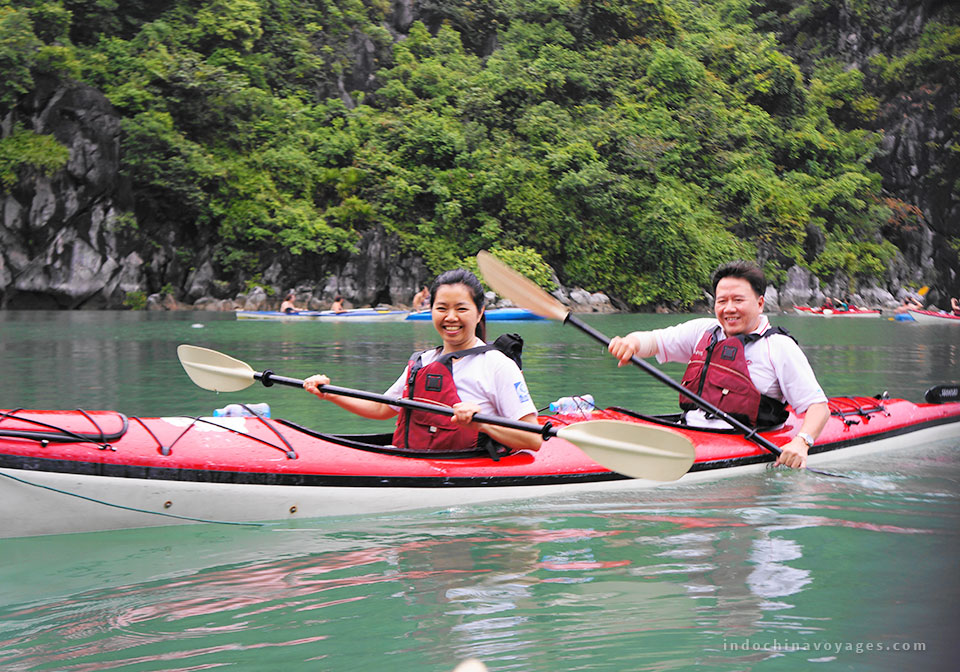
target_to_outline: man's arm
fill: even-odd
[[[807,436],[814,442],[823,430],[830,416],[830,412],[827,403],[821,402],[810,405],[806,411],[799,431],[790,441],[781,448],[782,453],[775,463],[779,465],[783,465],[794,468],[805,468],[809,449],[813,446],[802,437]]]

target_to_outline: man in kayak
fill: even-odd
[[[424,285],[414,296],[412,302],[412,309],[419,312],[430,308],[430,293],[428,288]]]
[[[923,304],[914,297],[910,295],[905,296],[901,305],[896,308],[894,312],[897,314],[903,314],[908,312],[911,310],[921,310],[924,308]]]
[[[753,425],[776,424],[784,419],[783,404],[788,403],[804,418],[799,432],[784,446],[776,463],[796,468],[805,468],[807,455],[829,418],[827,399],[800,347],[784,330],[772,327],[763,312],[766,283],[762,271],[754,264],[739,261],[721,265],[713,275],[715,318],[699,318],[668,328],[644,332],[639,331],[611,339],[608,350],[624,365],[634,356],[647,357],[656,355],[658,362],[688,362],[683,385],[729,415]],[[686,423],[693,426],[728,427],[728,423],[697,408],[690,399],[680,395]]]
[[[336,313],[341,313],[346,312],[343,305],[343,300],[340,295],[336,295],[332,304],[331,305],[330,310]]]
[[[456,414],[451,418],[372,401],[324,393],[320,387],[331,382],[326,375],[314,375],[304,381],[304,389],[362,417],[374,419],[389,419],[399,415],[393,442],[398,449],[417,452],[454,453],[471,451],[486,444],[482,434],[510,450],[538,450],[543,439],[539,433],[473,422],[473,416],[478,413],[531,423],[536,422],[537,410],[528,392],[524,378],[517,363],[498,348],[485,344],[484,291],[475,275],[461,268],[441,274],[430,288],[431,321],[442,340],[442,346],[414,354],[401,375],[384,395],[395,398],[410,398],[452,407]],[[498,452],[494,445],[491,454]]]

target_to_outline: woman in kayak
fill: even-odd
[[[296,314],[302,309],[295,305],[296,296],[294,292],[290,292],[282,303],[279,311],[288,314]]]
[[[414,354],[402,374],[385,394],[397,398],[413,398],[451,407],[456,412],[452,418],[419,411],[413,411],[377,402],[323,393],[321,386],[331,382],[325,374],[314,375],[304,381],[304,388],[309,392],[363,417],[374,419],[389,419],[399,415],[393,443],[400,449],[422,452],[462,452],[478,446],[478,434],[482,433],[511,450],[538,450],[542,441],[541,434],[474,422],[472,417],[478,413],[535,423],[537,410],[528,393],[523,375],[515,361],[493,346],[486,345],[485,302],[482,286],[474,274],[461,268],[442,273],[430,288],[431,321],[443,341],[440,347]]]
[[[806,466],[806,457],[829,418],[827,399],[801,349],[792,337],[780,328],[772,327],[763,312],[765,281],[762,271],[753,264],[742,261],[721,265],[713,276],[715,319],[699,318],[668,328],[643,332],[639,331],[611,339],[609,350],[624,366],[631,358],[656,356],[659,362],[675,361],[689,363],[682,384],[726,413],[748,424],[759,425],[783,423],[786,415],[784,404],[788,403],[804,418],[797,434],[784,446],[776,463],[798,468]],[[681,394],[681,406],[686,412],[684,418],[688,425],[711,427],[730,427],[722,418],[711,417]]]

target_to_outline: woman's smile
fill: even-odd
[[[466,285],[460,284],[438,286],[432,304],[432,322],[444,341],[444,353],[472,347],[476,339],[475,330],[482,314],[473,301],[472,293]]]

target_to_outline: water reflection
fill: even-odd
[[[877,654],[837,660],[849,668],[934,669],[954,651],[960,511],[958,440],[935,446],[915,446],[840,467],[854,479],[825,479],[806,474],[772,472],[712,483],[363,519],[334,519],[292,528],[234,529],[191,527],[4,541],[0,558],[0,669],[152,669],[347,670],[383,668],[450,671],[455,661],[477,655],[494,670],[548,671],[567,670],[689,669],[696,664],[743,671],[779,655],[788,670],[823,655],[724,650],[729,641],[859,641],[924,640],[930,647],[926,659]],[[224,351],[259,367],[294,376],[335,371],[342,385],[380,391],[391,384],[409,353],[436,343],[430,325],[250,325],[222,316],[79,313],[17,316],[0,312],[0,350],[11,385],[0,387],[0,406],[112,408],[143,415],[208,411],[225,401],[188,383],[173,353],[178,342],[190,342]],[[883,391],[916,399],[934,382],[960,379],[957,332],[893,324],[846,324],[777,319],[799,337],[829,393],[859,395]],[[524,363],[532,393],[541,406],[560,395],[592,392],[599,400],[648,411],[674,409],[675,395],[641,371],[617,368],[602,348],[559,324],[514,324],[491,331],[519,331],[526,341]],[[293,390],[251,388],[248,396],[230,395],[229,401],[270,402],[276,416],[360,430],[347,415]],[[681,320],[684,316],[589,316],[588,320],[609,335]]]

